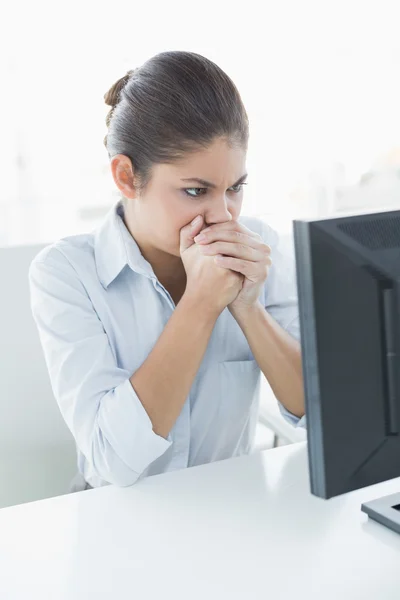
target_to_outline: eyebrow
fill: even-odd
[[[198,178],[192,177],[194,178],[183,178],[180,180],[190,182],[195,182],[208,187],[213,188],[217,187],[214,183]],[[235,183],[230,187],[233,187],[238,185],[241,183],[247,178],[248,174],[246,173]]]

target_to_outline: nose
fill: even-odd
[[[214,198],[210,203],[210,204],[207,208],[205,216],[205,221],[209,227],[214,224],[222,223],[233,219],[232,215],[228,209],[227,199],[225,198],[218,200]]]

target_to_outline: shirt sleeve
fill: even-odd
[[[37,326],[50,378],[52,389],[63,417],[76,441],[77,446],[100,478],[114,485],[125,486],[132,485],[149,465],[166,451],[172,442],[155,434],[150,420],[130,382],[131,373],[117,366],[107,335],[85,288],[73,267],[60,251],[52,249],[43,260],[36,258],[30,266],[29,275],[32,313]]]
[[[298,307],[294,250],[291,235],[283,241],[274,230],[263,221],[262,238],[271,248],[271,255],[272,263],[265,286],[265,298],[264,305],[266,309],[276,322],[294,338],[300,342],[300,331]],[[291,413],[278,401],[280,411],[284,418],[295,427],[306,427],[306,415],[300,418]]]

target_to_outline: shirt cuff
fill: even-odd
[[[302,427],[305,429],[307,428],[306,415],[304,415],[300,418],[296,416],[285,408],[278,400],[278,403],[279,409],[282,415],[289,423],[295,427]]]
[[[99,415],[99,424],[108,441],[114,449],[116,453],[130,469],[140,475],[149,465],[166,452],[172,443],[171,434],[165,439],[154,432],[151,421],[129,379],[127,379],[113,390],[114,398],[105,403]],[[122,420],[120,414],[125,414]]]

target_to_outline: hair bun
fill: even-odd
[[[113,108],[119,103],[120,97],[121,92],[133,74],[137,69],[133,69],[128,71],[125,76],[124,76],[111,86],[111,88],[105,93],[104,98],[106,105],[107,105]]]

